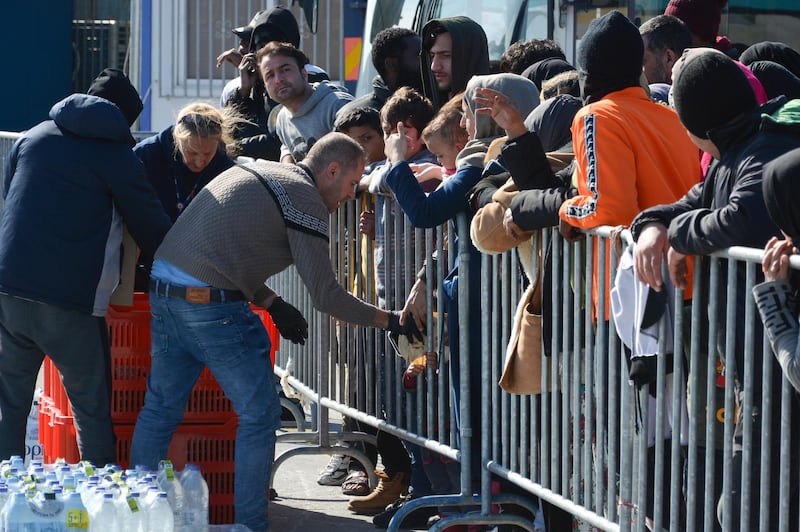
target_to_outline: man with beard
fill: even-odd
[[[289,9],[278,7],[268,10],[262,10],[256,13],[249,24],[230,30],[239,38],[239,46],[225,51],[217,57],[217,68],[227,61],[239,70],[239,75],[228,82],[223,89],[220,101],[220,107],[232,106],[249,120],[239,125],[234,133],[236,154],[250,157],[277,160],[280,152],[280,143],[270,125],[269,115],[278,105],[275,101],[271,100],[266,93],[255,60],[256,51],[270,41],[287,42],[298,48],[300,44],[300,30],[296,19]],[[309,74],[309,81],[313,83],[330,79],[325,71],[316,66],[307,65],[306,70]]]
[[[465,90],[468,82],[472,76],[490,74],[487,37],[483,29],[476,21],[464,16],[457,16],[449,18],[435,19],[425,24],[422,30],[422,50],[420,56],[420,65],[425,96],[429,98],[438,111],[450,98]]]
[[[300,162],[317,139],[333,130],[337,111],[352,100],[352,96],[343,89],[327,81],[310,84],[305,67],[309,62],[304,53],[290,44],[272,41],[258,51],[256,60],[268,94],[271,99],[283,105],[277,116],[275,127],[276,133],[281,142],[280,162]]]
[[[672,67],[686,48],[690,48],[692,44],[692,36],[686,24],[676,17],[669,15],[659,15],[643,23],[639,30],[644,46],[644,52],[643,71],[649,84],[660,83],[672,84]]]

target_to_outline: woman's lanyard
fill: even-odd
[[[189,193],[185,198],[182,198],[178,182],[177,175],[174,173],[173,178],[175,186],[176,198],[176,209],[179,216],[189,203],[194,197],[197,191],[198,186],[200,182],[200,178],[196,180],[193,187]]]

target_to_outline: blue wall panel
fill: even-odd
[[[71,93],[72,59],[72,2],[68,0],[42,2],[13,0],[0,2],[0,49],[4,51],[3,74],[0,83],[0,130],[15,131],[27,129],[48,117],[49,110],[54,103]]]

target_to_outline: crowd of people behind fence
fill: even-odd
[[[772,352],[756,350],[754,383],[774,364],[774,384],[765,399],[760,386],[744,389],[744,312],[737,313],[736,366],[731,369],[739,412],[733,441],[735,478],[742,477],[742,419],[750,417],[756,434],[778,420],[759,418],[761,399],[779,403],[782,375],[800,392],[799,324],[789,260],[800,231],[795,205],[800,181],[800,53],[781,43],[734,44],[719,33],[721,7],[715,1],[671,0],[664,13],[637,26],[616,10],[591,21],[572,65],[555,41],[537,39],[510,44],[498,64],[491,62],[482,26],[466,16],[432,20],[418,33],[398,27],[380,31],[371,46],[376,73],[370,92],[356,99],[302,53],[297,22],[288,8],[259,11],[247,25],[232,29],[241,44],[217,57],[236,66],[240,74],[225,86],[218,108],[198,101],[180,109],[173,125],[135,145],[129,131],[143,105],[123,72],[106,68],[86,94],[71,95],[53,106],[48,120],[30,130],[13,146],[5,170],[0,238],[0,460],[24,453],[25,426],[39,369],[46,352],[58,369],[72,404],[81,458],[102,464],[116,461],[110,410],[110,354],[104,318],[118,275],[123,222],[139,246],[136,287],[149,292],[152,315],[152,369],[130,451],[132,464],[156,467],[181,419],[190,390],[204,367],[211,369],[239,417],[235,472],[236,521],[255,531],[268,530],[268,489],[280,409],[268,356],[271,341],[248,304],[266,308],[284,339],[303,344],[309,327],[302,313],[269,287],[269,278],[294,264],[316,308],[348,323],[380,328],[414,343],[426,328],[430,267],[414,273],[395,266],[433,261],[402,220],[422,229],[449,224],[463,213],[471,223],[469,278],[459,277],[459,258],[443,276],[438,312],[450,334],[467,327],[471,357],[463,361],[458,342],[449,341],[449,387],[459,428],[460,364],[471,366],[469,390],[480,390],[481,357],[480,255],[517,249],[529,282],[538,274],[549,284],[559,276],[547,262],[532,264],[531,234],[554,226],[570,242],[603,225],[628,228],[635,243],[625,260],[630,285],[603,283],[597,272],[611,258],[594,247],[591,307],[595,330],[611,331],[611,320],[638,320],[633,335],[623,335],[631,381],[638,386],[654,382],[656,359],[637,336],[642,317],[626,315],[625,304],[653,293],[682,288],[689,301],[693,268],[708,268],[699,257],[734,246],[766,249],[754,292],[737,291],[737,308],[754,296]],[[364,465],[344,454],[334,454],[317,482],[342,487],[353,513],[374,515],[374,524],[384,528],[405,502],[427,495],[459,492],[459,463],[347,417],[347,428],[377,434],[377,446],[357,443],[374,463],[382,462],[378,486],[371,490]],[[352,286],[341,287],[330,262],[328,218],[343,202],[359,201],[361,238],[373,246]],[[779,495],[798,501],[800,446],[800,404],[792,396],[790,492]],[[412,391],[442,361],[432,352],[410,363],[397,385]],[[538,529],[557,531],[573,526],[569,514],[545,503],[534,518]],[[770,489],[770,529],[777,529],[778,475],[753,476],[752,495]],[[448,511],[425,507],[406,515],[404,526],[429,526]],[[740,490],[734,489],[734,508],[719,509],[719,529],[739,530]],[[394,308],[386,290],[396,276],[415,279],[403,302]],[[472,482],[480,486],[480,437],[472,440]],[[542,311],[545,332],[553,330],[551,292],[543,290]],[[350,294],[365,282],[375,285],[375,301],[364,301]],[[468,285],[469,315],[459,316],[458,282]],[[781,442],[774,437],[769,452],[777,469]],[[480,409],[472,408],[472,432],[480,435]],[[743,530],[757,529],[758,511],[753,511]],[[799,511],[793,507],[788,528],[797,531]],[[394,356],[388,341],[378,356]],[[416,250],[413,258],[397,258],[407,249]],[[725,282],[706,291],[723,294]],[[545,355],[554,348],[544,334]],[[645,511],[652,517],[652,495]]]

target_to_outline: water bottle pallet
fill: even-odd
[[[146,380],[150,370],[150,309],[147,294],[136,293],[132,307],[110,307],[107,318],[111,341],[112,375],[112,394],[111,409],[112,421],[116,424],[134,423],[143,404],[146,390]],[[226,423],[233,415],[232,406],[207,367],[201,374],[190,396],[184,416],[184,423]],[[44,364],[44,394],[63,415],[72,416],[71,408],[57,369],[50,359],[46,358]],[[270,336],[272,347],[271,356],[273,360],[279,345],[279,334],[267,311],[252,306],[254,312],[260,317]]]
[[[234,418],[223,424],[184,424],[179,426],[174,435],[168,451],[168,457],[178,470],[183,469],[188,462],[199,465],[209,489],[209,518],[211,523],[218,524],[230,523],[234,521],[234,456],[236,433],[238,420]],[[64,458],[69,463],[77,463],[80,459],[75,438],[75,430],[72,417],[64,415],[47,400],[40,412],[40,423],[44,420],[43,455],[44,463],[53,463],[58,458]],[[134,424],[114,425],[114,430],[117,437],[117,463],[124,468],[129,467],[130,447],[134,428]]]

